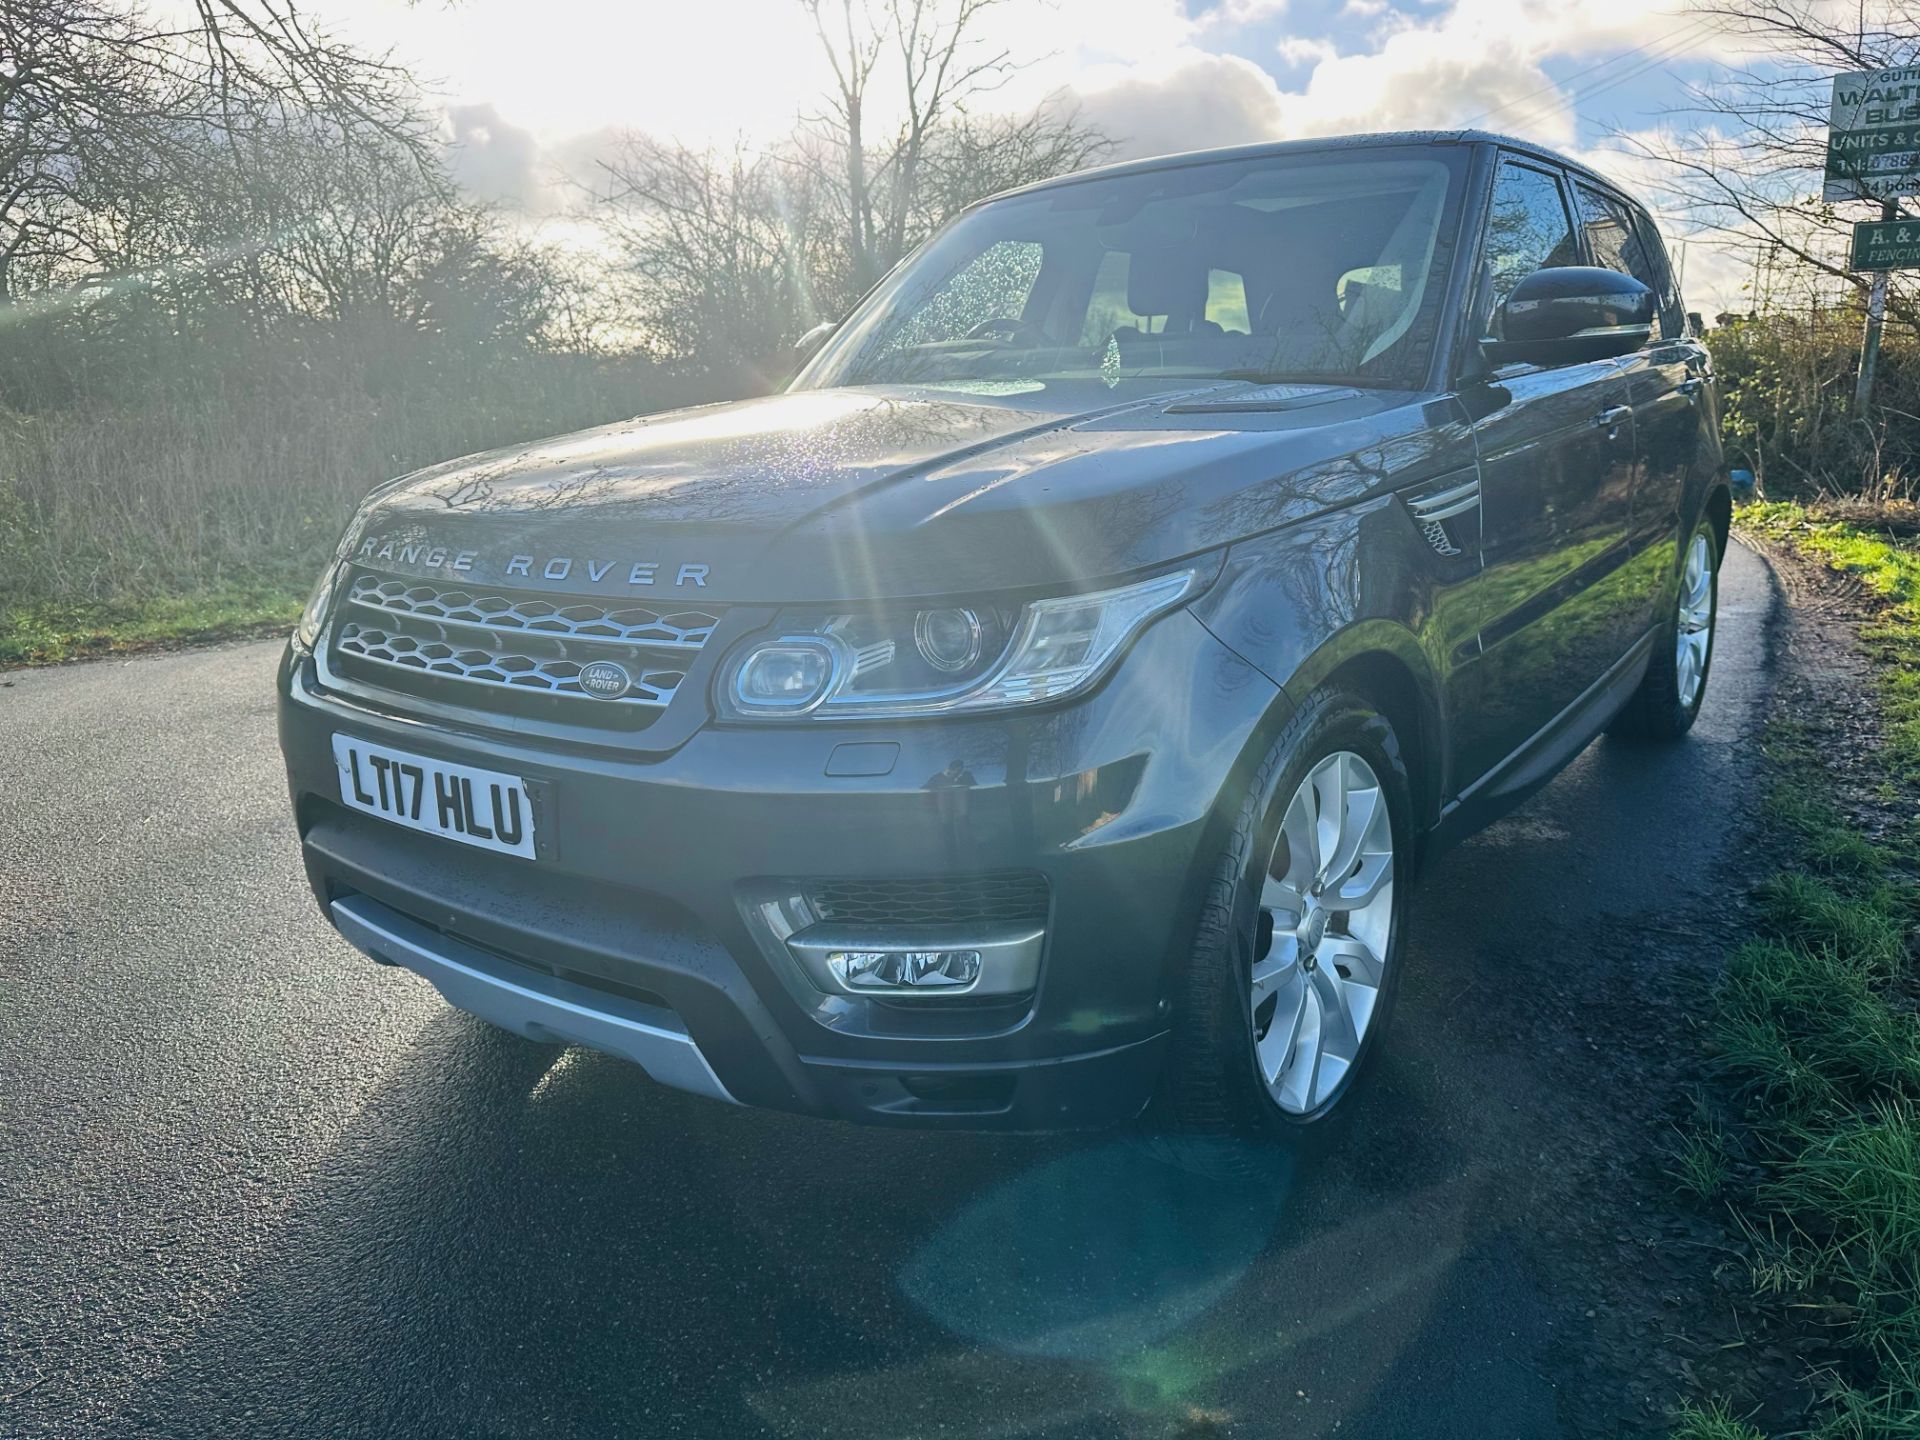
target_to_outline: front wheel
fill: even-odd
[[[1255,774],[1209,888],[1184,980],[1159,1107],[1162,1131],[1203,1142],[1294,1134],[1327,1118],[1348,1094],[1386,1022],[1397,985],[1403,916],[1411,881],[1411,786],[1401,747],[1387,718],[1359,696],[1323,687],[1295,713]]]
[[[1659,640],[1643,680],[1611,726],[1614,733],[1657,739],[1675,739],[1685,734],[1695,722],[1704,694],[1712,656],[1717,607],[1717,579],[1720,557],[1714,526],[1703,517],[1687,542],[1673,610]]]

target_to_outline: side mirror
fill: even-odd
[[[1499,311],[1501,337],[1482,342],[1490,364],[1521,362],[1552,366],[1618,357],[1635,351],[1650,342],[1657,313],[1657,300],[1650,288],[1628,274],[1597,267],[1553,267],[1535,271],[1517,284]]]
[[[807,363],[822,348],[838,327],[838,321],[824,321],[808,330],[793,343],[791,354],[792,369],[796,371]]]

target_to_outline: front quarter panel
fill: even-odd
[[[1478,627],[1463,580],[1478,572],[1477,515],[1469,544],[1452,557],[1436,554],[1404,505],[1402,491],[1435,483],[1472,480],[1477,473],[1471,434],[1450,400],[1427,406],[1430,424],[1424,434],[1356,457],[1348,463],[1371,474],[1361,500],[1232,545],[1219,582],[1195,605],[1195,613],[1220,640],[1282,687],[1294,704],[1341,667],[1355,661],[1393,668],[1405,681],[1418,735],[1405,737],[1424,757],[1423,809],[1430,820],[1446,783],[1442,697],[1445,676],[1471,653]]]

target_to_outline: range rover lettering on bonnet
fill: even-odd
[[[580,576],[595,584],[608,581],[634,586],[706,587],[711,566],[691,561],[673,567],[658,561],[522,554],[509,555],[502,576],[562,582]],[[371,537],[360,542],[357,559],[467,573],[474,570],[480,559],[478,552],[418,541],[404,541]]]

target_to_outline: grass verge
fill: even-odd
[[[0,668],[241,636],[274,627],[292,628],[306,597],[291,585],[262,582],[234,584],[185,594],[88,605],[26,604],[0,609]]]
[[[1883,622],[1863,629],[1862,638],[1873,661],[1888,726],[1886,759],[1898,778],[1910,784],[1920,780],[1920,541],[1909,532],[1901,535],[1859,521],[1832,519],[1793,502],[1744,506],[1739,520],[1743,528],[1858,580],[1884,603]]]
[[[666,374],[642,359],[510,351],[445,358],[446,364],[405,363],[373,343],[289,356],[283,346],[238,358],[216,375],[162,372],[150,392],[72,397],[65,407],[18,414],[0,406],[0,665],[18,665],[240,633],[293,621],[355,507],[374,483],[453,457],[524,443],[720,395],[711,377]]]
[[[1859,580],[1880,602],[1878,622],[1864,630],[1883,719],[1883,781],[1873,795],[1847,796],[1838,790],[1826,742],[1804,716],[1775,720],[1767,735],[1770,817],[1788,833],[1793,862],[1758,888],[1761,935],[1734,952],[1719,988],[1708,1044],[1725,1092],[1725,1121],[1712,1137],[1726,1161],[1692,1136],[1679,1152],[1676,1179],[1683,1189],[1722,1197],[1734,1210],[1758,1304],[1788,1307],[1839,1341],[1842,1360],[1822,1381],[1823,1401],[1803,1434],[1825,1440],[1913,1440],[1920,1432],[1920,986],[1911,946],[1916,913],[1914,877],[1920,849],[1912,823],[1871,840],[1846,807],[1908,799],[1920,774],[1920,546],[1792,505],[1755,505],[1737,517],[1746,530]],[[1682,1409],[1675,1440],[1762,1440],[1736,1410],[1719,1400]]]

